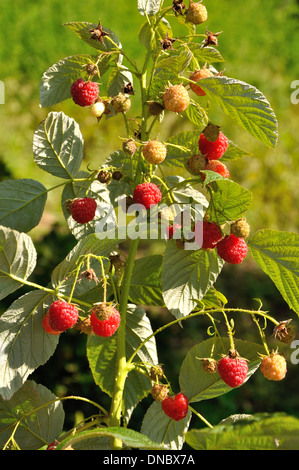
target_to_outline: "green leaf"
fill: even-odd
[[[201,86],[205,91],[209,99],[210,98],[221,107],[223,111],[239,124],[243,128],[249,132],[255,138],[271,148],[276,147],[278,136],[278,128],[277,119],[268,101],[260,91],[251,85],[238,80],[221,76],[216,77],[201,79]]]
[[[36,163],[40,168],[49,173],[60,178],[71,179],[79,170],[83,157],[83,139],[78,125],[74,119],[68,117],[62,112],[50,112],[45,120],[39,125],[35,131],[33,141],[33,147],[34,159]]]
[[[160,402],[153,402],[146,412],[143,419],[141,429],[141,433],[146,435],[150,439],[160,444],[164,445],[167,449],[174,450],[178,450],[182,449],[184,442],[184,436],[188,429],[191,418],[191,414],[190,410],[184,419],[176,421],[167,416],[162,409]]]
[[[116,356],[117,352],[116,335],[111,338],[102,338],[98,336],[89,336],[87,343],[87,355],[90,367],[96,384],[106,393],[111,396],[113,391],[114,383],[114,379],[116,372]],[[128,359],[140,344],[153,333],[149,320],[144,310],[129,303],[127,314],[126,329],[126,355]],[[151,387],[151,383],[149,379],[133,369],[129,374],[127,378],[124,393],[124,418],[128,421],[137,403],[147,395]],[[135,361],[157,365],[158,361],[155,338],[153,336],[140,350],[136,356]]]
[[[94,430],[89,430],[76,433],[76,435],[63,440],[57,447],[56,450],[65,450],[70,446],[75,450],[102,450],[102,441],[107,442],[107,437],[112,437],[120,440],[127,446],[133,448],[157,450],[165,449],[164,446],[158,444],[152,441],[146,436],[134,430],[122,427],[105,427]],[[105,465],[105,459],[109,459],[108,455],[107,457],[103,457],[103,462]]]
[[[206,127],[209,121],[209,120],[208,116],[206,112],[196,101],[190,99],[190,103],[186,110],[186,115],[189,120],[194,124],[197,126]],[[198,143],[198,138],[199,132],[197,135],[197,141]],[[198,154],[198,147],[197,149],[196,148]]]
[[[227,149],[223,156],[221,158],[221,162],[229,162],[236,159],[246,157],[251,157],[254,155],[253,154],[241,148],[237,145],[231,141],[229,141],[229,144]]]
[[[2,299],[22,286],[24,281],[28,278],[35,268],[36,262],[36,251],[31,238],[27,235],[5,227],[0,227],[0,299]]]
[[[186,439],[187,444],[192,448],[196,450],[295,450],[299,450],[299,441],[298,437],[299,429],[299,419],[295,417],[286,415],[282,413],[267,414],[247,415],[238,419],[231,419],[225,420],[212,429],[193,429],[187,432]]]
[[[107,187],[95,179],[90,185],[89,174],[86,172],[81,172],[76,175],[77,179],[85,179],[85,181],[78,181],[66,184],[63,190],[61,199],[62,209],[69,228],[71,232],[77,240],[80,240],[88,235],[95,233],[97,234],[99,239],[103,239],[109,237],[117,238],[116,233],[116,219],[115,212],[110,200],[110,195]],[[90,197],[95,199],[97,203],[97,210],[93,220],[85,224],[77,223],[66,209],[66,201],[82,197]]]
[[[1,359],[0,370],[0,394],[5,400],[10,399],[15,392],[23,385],[29,375],[39,366],[47,362],[54,352],[58,343],[59,336],[50,335],[46,333],[42,325],[42,320],[49,306],[53,302],[54,298],[51,294],[39,290],[35,290],[26,294],[15,301],[0,317],[0,355]]]
[[[0,183],[0,221],[1,225],[14,229],[20,232],[27,232],[38,225],[42,216],[47,198],[47,189],[40,183],[32,179],[23,178],[25,179],[13,180],[6,180]]]
[[[212,220],[216,222],[220,225],[226,221],[234,221],[241,217],[245,214],[252,202],[253,197],[251,192],[241,186],[237,183],[226,178],[220,179],[218,179],[212,183],[213,185],[212,202],[209,208],[209,214]]]
[[[212,47],[207,47],[203,48],[202,45],[194,42],[184,44],[184,47],[187,48],[192,55],[194,69],[197,69],[198,64],[203,65],[207,63],[216,63],[225,62],[222,56],[218,50]]]
[[[12,435],[18,447],[22,450],[38,450],[44,445],[52,442],[59,437],[63,429],[64,421],[64,413],[62,405],[56,398],[56,396],[45,387],[30,380],[25,383],[21,389],[17,391],[13,397],[9,400],[0,399],[0,444],[2,448]],[[20,421],[17,427],[18,420]]]
[[[167,245],[164,255],[162,274],[162,291],[165,304],[172,314],[177,318],[183,317],[189,314],[196,305],[198,301],[202,299],[215,282],[223,266],[223,262],[217,255],[214,250],[210,251],[204,250],[185,250],[177,248],[175,241],[171,240]]]
[[[88,75],[83,66],[97,62],[98,58],[97,56],[87,55],[77,55],[65,58],[52,65],[42,76],[39,87],[40,103],[41,107],[49,107],[61,102],[71,97],[70,89],[73,82],[80,78],[88,80]],[[105,72],[109,66],[110,57],[103,57],[98,63],[98,67],[101,77]]]
[[[167,140],[165,143],[167,146],[167,155],[164,161],[163,160],[163,165],[174,167],[184,167],[186,162],[191,155],[199,153],[198,147],[199,131],[186,131],[177,134]]]
[[[137,5],[139,13],[144,16],[144,15],[151,16],[155,15],[159,10],[161,6],[162,0],[137,0]]]
[[[132,302],[136,304],[143,305],[164,306],[161,287],[161,280],[163,255],[151,255],[135,260],[134,268],[130,286],[130,291],[129,296]]]
[[[107,52],[114,50],[116,50],[116,48],[105,35],[102,39],[102,41],[91,39],[90,29],[96,28],[98,24],[87,22],[68,22],[63,25],[66,26],[85,42],[94,48],[100,51]],[[119,40],[115,34],[111,30],[107,28],[102,26],[103,31],[106,32],[116,45],[118,49],[123,48]]]
[[[168,33],[171,38],[171,27],[164,17],[159,23],[155,29],[154,33],[152,36],[153,31],[150,22],[146,21],[142,24],[138,33],[138,37],[141,44],[149,50],[154,50],[156,47],[161,46],[161,42],[165,37]]]
[[[259,231],[248,239],[248,245],[254,259],[259,266],[272,280],[289,307],[299,315],[299,235],[295,233],[282,232],[269,229],[265,229]]]
[[[213,358],[219,360],[222,354],[227,355],[230,345],[228,338],[210,338],[194,346],[187,354],[183,362],[180,370],[179,381],[181,389],[185,391],[187,397],[190,403],[214,398],[224,394],[232,390],[228,385],[224,383],[217,372],[210,374],[206,373],[202,367],[201,359],[211,357],[211,352],[213,348]],[[262,345],[257,344],[235,339],[235,347],[240,355],[248,360],[248,372],[246,382],[260,365],[260,359],[257,353],[264,353],[264,349]]]
[[[112,69],[112,70],[108,80],[108,96],[113,97],[119,94],[128,83],[132,83],[133,85],[133,80],[132,73],[127,69],[118,65]]]

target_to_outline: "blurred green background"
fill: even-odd
[[[296,0],[246,0],[237,3],[227,0],[206,0],[209,17],[206,25],[198,28],[198,32],[205,33],[205,26],[213,32],[223,31],[219,38],[219,49],[226,61],[223,66],[225,75],[245,81],[257,87],[269,100],[277,116],[279,124],[279,141],[276,150],[268,149],[234,124],[229,118],[219,113],[219,123],[226,134],[241,147],[253,153],[253,157],[230,163],[229,168],[233,179],[254,193],[254,201],[248,214],[252,232],[264,228],[299,232],[299,186],[298,181],[299,159],[298,105],[291,103],[291,83],[299,78],[299,6]],[[86,109],[79,109],[69,100],[51,109],[40,109],[39,104],[39,81],[45,70],[59,60],[70,55],[94,52],[62,24],[75,21],[101,22],[118,36],[128,54],[141,64],[145,51],[139,43],[137,33],[144,20],[137,11],[137,1],[82,0],[46,0],[39,2],[32,0],[1,0],[0,57],[0,79],[5,83],[5,104],[0,106],[1,145],[0,150],[0,179],[28,177],[36,178],[49,188],[58,181],[34,165],[32,153],[32,137],[36,127],[49,111],[61,110],[79,122],[85,143],[85,162],[98,167],[111,151],[120,147],[119,137],[123,132],[123,121],[118,117],[97,124]],[[233,413],[249,413],[263,411],[285,411],[299,416],[299,407],[297,366],[290,364],[288,378],[282,383],[268,383],[257,373],[247,385],[216,400],[200,404],[198,409],[213,424]],[[59,395],[74,394],[86,396],[104,404],[109,402],[94,385],[86,362],[84,338],[75,333],[62,335],[58,349],[47,365],[37,370],[32,376]],[[248,258],[240,267],[225,268],[215,286],[228,297],[230,306],[255,307],[254,298],[260,298],[266,308],[278,319],[295,318],[272,283]],[[49,280],[51,272],[76,243],[67,230],[59,208],[59,192],[50,193],[42,223],[31,234],[36,244],[39,259],[35,279],[46,284]],[[206,337],[206,326],[201,320],[190,325],[186,322],[183,330],[178,327],[161,335],[159,345],[160,361],[168,366],[166,372],[175,384],[181,362],[190,347]],[[66,427],[95,411],[67,400],[65,408],[68,415]],[[250,321],[236,318],[238,337],[257,340],[256,332]],[[170,116],[163,121],[161,133],[167,137],[189,124]],[[150,311],[154,329],[171,319],[165,311]],[[151,401],[150,397],[133,414],[133,424],[138,428],[145,409]],[[5,310],[15,297],[11,296],[1,303],[1,311]],[[181,28],[173,18],[174,36],[178,35]],[[132,111],[139,112],[134,98]],[[144,250],[150,254],[151,248],[145,245]],[[27,290],[17,291],[16,297]],[[165,6],[171,4],[170,0],[165,0]],[[287,357],[290,353],[288,347],[285,351]]]

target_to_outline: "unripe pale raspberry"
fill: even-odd
[[[123,151],[127,154],[131,156],[133,156],[137,150],[137,146],[136,142],[132,139],[128,139],[123,142]]]
[[[204,170],[214,171],[215,172],[228,179],[230,174],[228,168],[222,163],[216,160],[210,160],[205,167]]]
[[[225,261],[231,264],[237,264],[241,263],[244,259],[247,253],[247,245],[244,239],[235,236],[232,234],[230,235],[226,235],[221,241],[217,243],[217,252],[220,257]]]
[[[94,333],[99,336],[104,337],[109,337],[113,335],[118,328],[120,323],[121,319],[120,313],[113,307],[109,305],[105,304],[94,306],[90,318],[90,324]]]
[[[187,397],[182,393],[178,393],[177,395],[173,396],[169,396],[164,399],[161,404],[163,410],[165,414],[171,418],[176,421],[178,421],[182,419],[187,415],[188,409],[188,405],[189,405]]]
[[[189,4],[189,8],[185,11],[186,19],[187,21],[192,23],[196,25],[200,24],[206,21],[208,16],[207,10],[205,6],[200,3],[202,2],[196,2],[196,3],[191,0],[190,0]]]
[[[155,401],[159,401],[162,402],[168,395],[169,391],[167,386],[160,384],[154,384],[151,390],[151,394]]]
[[[95,101],[98,96],[99,92],[99,88],[97,83],[89,81],[87,82],[80,78],[72,84],[71,89],[71,94],[73,99],[75,103],[82,107],[91,106]]]
[[[260,369],[265,378],[272,381],[279,381],[285,378],[287,371],[287,366],[285,358],[281,355],[277,353],[273,353],[268,356],[263,358],[261,362]]]
[[[245,219],[240,219],[236,221],[231,225],[231,233],[235,235],[237,237],[247,238],[249,236],[250,232],[250,227],[248,223]]]
[[[206,249],[207,250],[215,248],[216,244],[223,238],[222,232],[219,226],[215,222],[201,221],[202,220],[195,222],[194,230],[195,236],[195,240],[197,243],[197,240],[202,249]],[[200,245],[200,238],[202,238],[202,244]],[[200,236],[202,231],[202,237]]]
[[[85,197],[86,198],[82,198],[74,199],[71,206],[71,214],[73,219],[77,222],[81,224],[84,224],[90,222],[94,218],[97,207],[97,203],[96,202],[93,198]]]
[[[218,371],[221,378],[226,384],[233,388],[242,385],[245,380],[247,376],[248,368],[247,362],[245,359],[238,357],[232,357],[228,356],[224,357],[218,361]]]
[[[98,118],[100,118],[104,113],[106,108],[104,103],[102,101],[98,101],[92,105],[91,110],[92,115]]]
[[[146,160],[151,164],[156,165],[162,162],[163,162],[166,157],[167,153],[167,148],[162,142],[155,140],[147,142],[142,149],[142,153],[145,159]]]
[[[229,142],[226,136],[220,131],[218,138],[215,142],[208,141],[203,133],[200,136],[198,144],[201,154],[205,156],[209,160],[217,160],[223,156],[226,151],[228,147]]]
[[[216,372],[217,370],[217,362],[215,359],[209,358],[205,358],[203,359],[202,360],[202,364],[203,370],[207,373],[211,374]]]
[[[162,197],[162,194],[160,190],[155,184],[151,183],[142,183],[138,185],[137,185],[134,191],[133,195],[133,199],[134,203],[143,205],[146,209],[148,209],[152,206],[157,204],[161,201]]]
[[[49,326],[55,331],[62,332],[70,328],[75,325],[78,319],[78,310],[76,306],[72,304],[70,304],[65,301],[59,300],[53,302],[50,307],[47,314],[49,315]]]
[[[123,93],[119,93],[117,96],[112,99],[111,103],[114,109],[117,113],[125,113],[130,109],[131,105],[131,100],[127,95]]]
[[[192,73],[191,74],[189,78],[191,80],[194,82],[198,82],[196,83],[191,83],[190,81],[190,87],[193,92],[198,96],[205,96],[206,92],[197,84],[200,80],[206,78],[213,77],[213,75],[212,71],[207,68],[203,68],[199,70]]]
[[[168,110],[176,113],[180,113],[186,110],[190,102],[190,98],[188,93],[186,89],[183,85],[173,85],[167,88],[163,94],[162,99],[164,107]]]

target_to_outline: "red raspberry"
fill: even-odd
[[[174,85],[167,88],[162,97],[163,104],[166,109],[173,112],[178,113],[185,111],[188,106],[190,102],[190,98],[188,93],[186,89],[183,85]]]
[[[225,261],[231,264],[238,264],[242,262],[245,257],[247,253],[247,245],[244,239],[236,236],[232,234],[230,235],[226,235],[217,245],[217,251],[219,256]]]
[[[155,140],[146,143],[143,147],[142,152],[144,157],[146,161],[152,164],[156,165],[164,161],[165,157],[166,159],[167,149],[166,147],[162,142]]]
[[[245,380],[247,376],[248,368],[246,360],[239,357],[231,357],[229,355],[219,360],[218,365],[218,371],[222,380],[228,385],[233,388],[242,385]]]
[[[134,191],[133,195],[133,199],[136,204],[140,204],[142,205],[147,209],[148,209],[152,206],[157,204],[161,201],[162,197],[162,194],[160,190],[155,184],[151,183],[144,183],[137,185]]]
[[[229,142],[226,136],[221,132],[220,131],[218,138],[215,142],[209,141],[206,138],[203,133],[200,135],[199,142],[199,149],[202,155],[203,155],[209,160],[216,160],[222,157],[226,150],[227,150]]]
[[[222,176],[228,179],[230,174],[228,168],[223,163],[216,160],[210,160],[207,164],[204,169],[205,170],[213,171],[220,174]],[[204,174],[203,177],[205,176]]]
[[[49,334],[54,335],[58,335],[62,333],[63,332],[53,330],[50,325],[49,320],[49,310],[43,318],[42,323],[42,324],[45,331]]]
[[[199,82],[201,79],[208,78],[213,76],[213,74],[210,70],[206,68],[201,69],[194,72],[190,75],[189,79],[195,82]],[[194,83],[190,83],[190,87],[193,92],[198,96],[204,96],[207,94],[206,93],[198,84]]]
[[[84,197],[86,198],[82,198],[74,199],[71,206],[71,214],[73,219],[77,222],[81,224],[84,224],[90,222],[94,218],[97,207],[97,203],[94,199],[89,197]]]
[[[78,319],[78,310],[76,306],[72,304],[70,304],[65,301],[58,300],[52,303],[48,311],[49,319],[49,324],[53,331],[62,332],[70,328],[75,325]]]
[[[120,313],[113,307],[107,304],[99,304],[93,308],[90,318],[90,324],[94,333],[99,336],[104,337],[109,337],[113,335],[118,328],[120,323],[121,319]]]
[[[263,358],[261,362],[260,369],[265,378],[272,381],[279,381],[285,378],[287,371],[287,366],[286,361],[284,357],[277,353],[273,353],[268,356]]]
[[[99,88],[97,83],[90,81],[86,82],[81,78],[72,84],[71,89],[71,94],[74,102],[80,106],[84,107],[87,106],[91,106],[95,101],[98,96],[99,92]]]
[[[220,227],[214,222],[201,221],[196,222],[194,227],[195,237],[195,241],[200,245],[202,249],[213,249],[216,245],[223,237]],[[202,245],[200,242],[200,236],[202,230]]]
[[[165,414],[176,421],[178,421],[182,419],[187,415],[188,409],[188,400],[186,396],[182,393],[178,393],[177,395],[173,396],[169,396],[164,399],[161,404],[163,410]]]

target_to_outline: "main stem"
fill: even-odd
[[[117,332],[117,349],[116,347],[117,354],[116,361],[117,367],[113,393],[110,412],[109,421],[109,426],[120,426],[121,422],[122,408],[124,388],[127,375],[132,365],[127,366],[126,349],[126,317],[130,286],[134,264],[135,258],[139,243],[139,239],[131,240],[131,243],[124,275],[123,280],[119,306],[121,317],[121,322]],[[112,439],[112,449],[121,449],[122,445],[121,441],[117,439]]]

